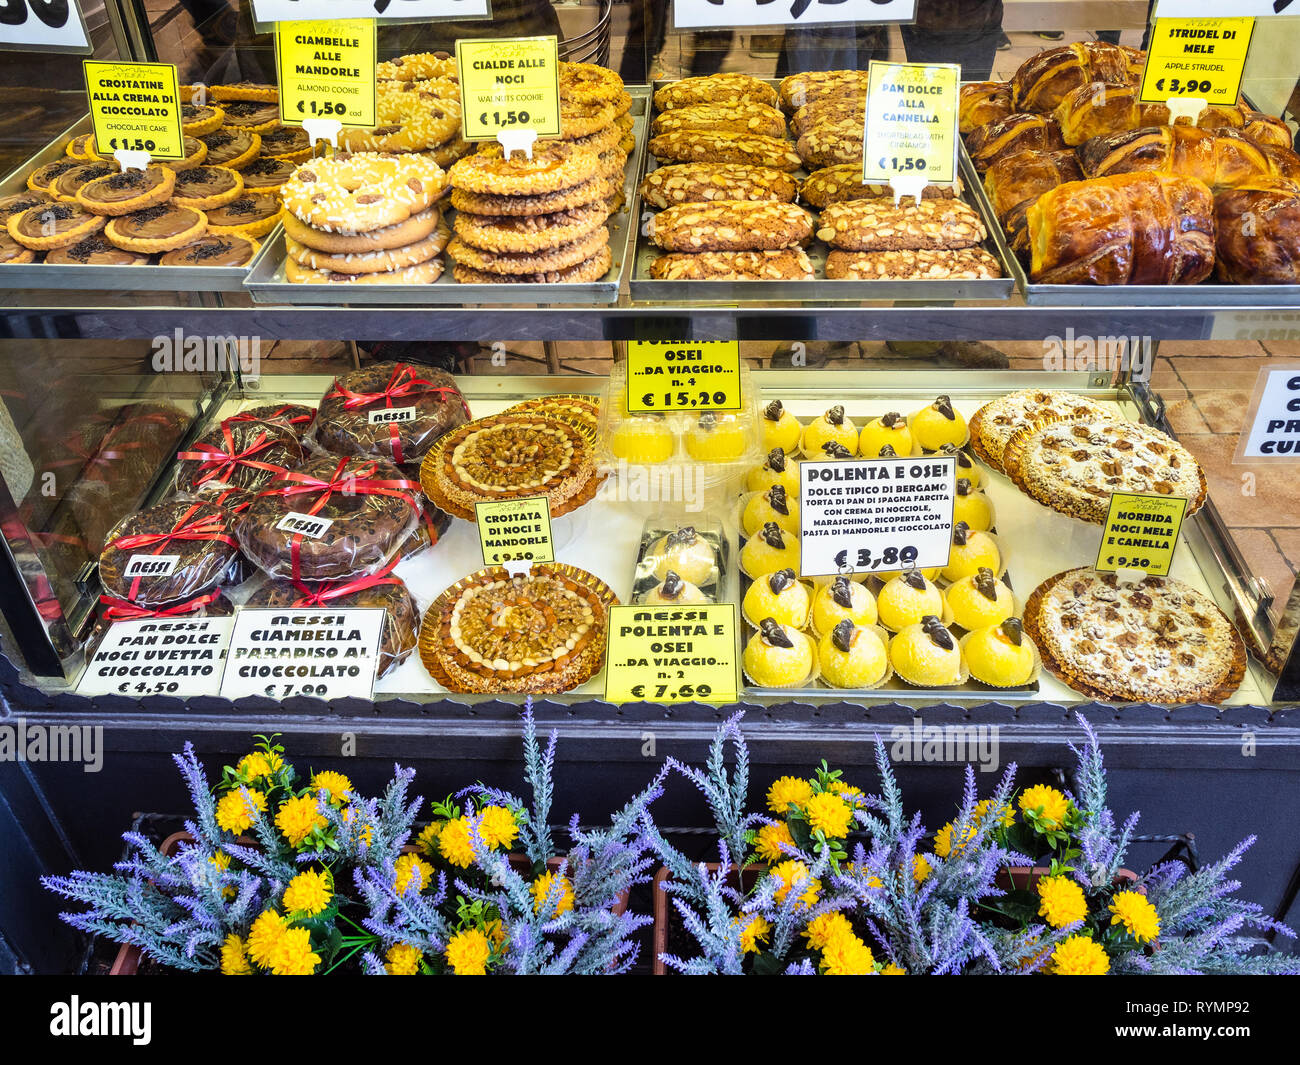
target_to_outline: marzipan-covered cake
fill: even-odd
[[[1225,615],[1209,597],[1176,579],[1150,576],[1138,583],[1121,583],[1114,574],[1081,568],[1062,572],[1042,583],[1032,594],[1025,608],[1024,628],[1039,649],[1046,668],[1076,691],[1099,698],[1162,703],[1219,702],[1235,693],[1244,675],[1246,656],[1243,641]]]
[[[466,577],[443,592],[425,615],[420,636],[420,654],[431,676],[450,691],[469,693],[555,693],[567,691],[585,682],[603,667],[608,625],[608,607],[618,602],[610,588],[592,574],[568,565],[541,565],[518,577],[499,567],[485,569]]]

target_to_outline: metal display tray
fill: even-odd
[[[174,266],[148,265],[65,265],[37,262],[25,264],[6,264],[0,267],[0,289],[69,289],[111,291],[238,292],[250,267]],[[0,197],[27,191],[26,178],[34,169],[65,156],[64,147],[71,138],[92,131],[91,118],[87,114],[29,160],[0,181]]]
[[[564,284],[530,283],[464,284],[455,281],[449,264],[437,281],[426,285],[328,284],[294,284],[286,279],[284,265],[286,256],[282,224],[273,230],[251,265],[244,286],[256,303],[307,305],[356,305],[611,304],[618,300],[625,264],[630,258],[633,194],[627,194],[622,208],[610,218],[612,264],[608,274],[601,281]],[[650,87],[646,86],[627,86],[632,99],[634,147],[624,173],[636,176],[640,172],[647,136]]]
[[[632,300],[658,302],[703,301],[729,303],[756,301],[764,302],[789,300],[822,303],[842,301],[913,302],[931,303],[964,300],[1000,300],[1011,296],[1015,283],[1002,251],[992,238],[997,225],[986,201],[963,195],[963,200],[977,209],[990,235],[982,245],[1001,265],[1005,276],[995,279],[961,280],[905,280],[863,281],[828,279],[823,276],[829,247],[815,238],[806,251],[817,276],[812,280],[768,281],[742,281],[654,280],[650,275],[650,266],[663,252],[637,226],[634,268],[628,284]],[[658,165],[647,149],[644,153],[644,168],[637,174],[636,216],[639,220],[651,209],[641,209],[639,187],[641,180]],[[971,180],[964,166],[961,170],[962,181],[968,185]],[[779,86],[781,79],[767,79],[773,87]],[[807,175],[802,169],[791,176],[799,178]],[[655,82],[655,89],[670,82]]]

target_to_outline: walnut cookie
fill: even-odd
[[[570,267],[526,273],[506,274],[493,273],[458,264],[454,266],[453,277],[459,284],[533,283],[538,284],[590,283],[602,280],[609,272],[612,262],[612,253],[608,245],[604,245],[590,258]]]
[[[590,151],[560,140],[535,143],[531,160],[517,151],[509,158],[484,152],[465,157],[453,165],[448,175],[452,187],[480,194],[530,196],[557,192],[589,181],[598,168],[598,157]]]
[[[528,196],[476,193],[460,188],[453,188],[450,201],[455,209],[477,215],[526,217],[549,214],[588,206],[606,200],[614,191],[615,182],[600,176],[554,192]]]
[[[647,221],[646,235],[664,250],[687,252],[710,251],[775,250],[803,245],[811,238],[814,221],[810,213],[797,205],[773,201],[717,201],[705,204],[685,204],[668,208]]]
[[[446,175],[435,163],[418,157],[363,153],[341,154],[333,158],[313,161],[298,168],[282,190],[282,200],[286,208],[300,220],[320,229],[341,229],[351,232],[370,231],[399,223],[431,206],[446,188]]]
[[[517,217],[478,215],[458,211],[454,224],[456,233],[462,240],[476,248],[494,252],[519,253],[536,252],[585,238],[604,225],[609,214],[602,203],[544,215]]]
[[[586,236],[566,244],[541,249],[537,251],[516,253],[490,251],[469,245],[459,238],[453,239],[447,247],[448,254],[456,263],[477,270],[495,274],[526,274],[554,271],[576,266],[596,255],[601,248],[608,245],[609,231],[603,225]]]

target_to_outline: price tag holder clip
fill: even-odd
[[[118,162],[122,172],[132,169],[146,171],[151,161],[152,157],[150,152],[124,149],[116,149],[113,154],[114,159]]]
[[[529,129],[515,129],[507,130],[503,129],[497,133],[496,140],[501,144],[505,159],[509,160],[515,151],[522,152],[530,162],[533,158],[533,148],[537,138],[537,130]]]
[[[342,123],[338,119],[326,118],[309,118],[302,121],[302,127],[309,137],[313,149],[317,142],[323,140],[329,142],[334,149],[338,149],[338,137],[342,129]]]

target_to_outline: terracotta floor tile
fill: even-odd
[[[1268,532],[1260,529],[1233,529],[1232,534],[1245,559],[1251,574],[1263,578],[1267,583],[1274,596],[1275,610],[1286,602],[1295,580],[1295,571]]]
[[[1287,562],[1293,571],[1300,572],[1300,529],[1278,529],[1274,531],[1273,536]]]
[[[1158,350],[1159,356],[1177,358],[1242,358],[1261,357],[1267,355],[1259,341],[1239,340],[1187,341],[1181,340],[1160,342]]]
[[[1282,359],[1292,359],[1300,361],[1300,341],[1294,340],[1268,340],[1261,343],[1272,357]]]
[[[1229,527],[1251,527],[1268,529],[1300,528],[1300,478],[1290,464],[1235,465],[1232,461],[1236,446],[1236,437],[1217,434],[1204,435],[1188,434],[1180,437],[1181,442],[1196,456],[1204,468],[1211,497]],[[1252,473],[1255,477],[1253,496],[1243,496],[1244,475]]]
[[[1177,399],[1161,392],[1166,404],[1166,417],[1175,434],[1181,439],[1185,434],[1206,434],[1212,431],[1195,402],[1190,398]]]
[[[1199,409],[1212,432],[1220,434],[1229,434],[1233,436],[1233,447],[1236,448],[1235,435],[1243,429],[1244,418],[1249,405],[1251,394],[1250,390],[1225,389],[1206,391],[1193,389],[1192,394],[1195,404]]]

